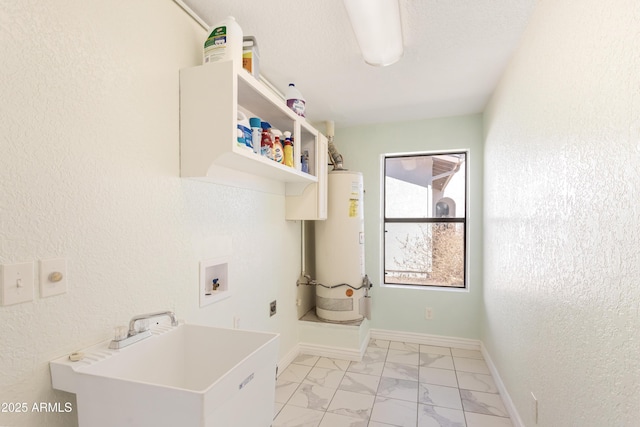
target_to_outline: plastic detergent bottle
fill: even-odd
[[[261,155],[266,157],[272,160],[274,159],[273,148],[273,143],[271,137],[270,128],[271,130],[271,125],[267,122],[261,122],[262,131],[261,146]]]
[[[243,39],[243,43],[242,64],[244,69],[245,69],[255,77],[258,78],[259,76],[259,52],[257,42],[255,37],[251,36],[244,36]]]
[[[241,28],[236,22],[234,17],[229,16],[222,21],[212,26],[208,36],[204,44],[204,48],[203,63],[226,61],[232,60],[237,62],[241,68],[242,64],[243,40],[243,33]]]
[[[305,117],[306,102],[304,98],[300,92],[293,83],[290,83],[285,95],[287,106],[295,112],[299,116]]]
[[[252,149],[252,134],[250,128],[249,120],[247,118],[242,112],[238,111],[237,116],[237,140],[238,146],[247,148]]]
[[[272,128],[271,131],[273,143],[273,148],[274,160],[279,163],[283,163],[284,159],[284,156],[282,140],[283,136],[282,132],[278,129]]]
[[[261,124],[261,118],[253,117],[249,119],[252,135],[252,144],[254,153],[260,154],[261,148],[262,131]]]
[[[274,151],[274,160],[279,163],[283,163],[284,159],[284,155],[283,146],[280,140],[280,137],[276,135],[275,137],[273,149]]]
[[[292,167],[294,166],[293,161],[294,156],[293,155],[293,144],[291,140],[291,133],[287,131],[288,132],[284,132],[285,139],[283,151],[284,151],[284,164],[287,166]]]

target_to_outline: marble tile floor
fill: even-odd
[[[422,345],[392,341],[371,340],[362,361],[355,362],[305,355],[300,355],[277,378],[275,412],[272,427],[464,427],[513,427],[508,414],[480,351]]]

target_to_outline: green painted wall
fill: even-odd
[[[371,328],[476,339],[480,337],[480,313],[482,293],[482,193],[483,159],[483,135],[481,114],[468,116],[371,125],[337,129],[335,142],[345,161],[345,168],[363,173],[365,190],[365,245],[366,271],[374,284],[372,291],[373,303]],[[468,291],[450,291],[381,287],[381,155],[387,153],[440,151],[469,148],[470,197],[469,228]],[[433,320],[425,320],[425,307],[433,308]]]

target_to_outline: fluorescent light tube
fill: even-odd
[[[399,5],[398,0],[344,0],[344,4],[365,62],[375,66],[386,66],[396,62],[403,56],[403,44]]]

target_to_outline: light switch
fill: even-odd
[[[9,264],[2,265],[1,283],[2,305],[5,306],[32,301],[34,298],[34,262],[25,262],[27,263]]]
[[[53,259],[40,260],[40,294],[43,298],[66,293],[67,289],[67,267],[65,258],[57,258]]]

